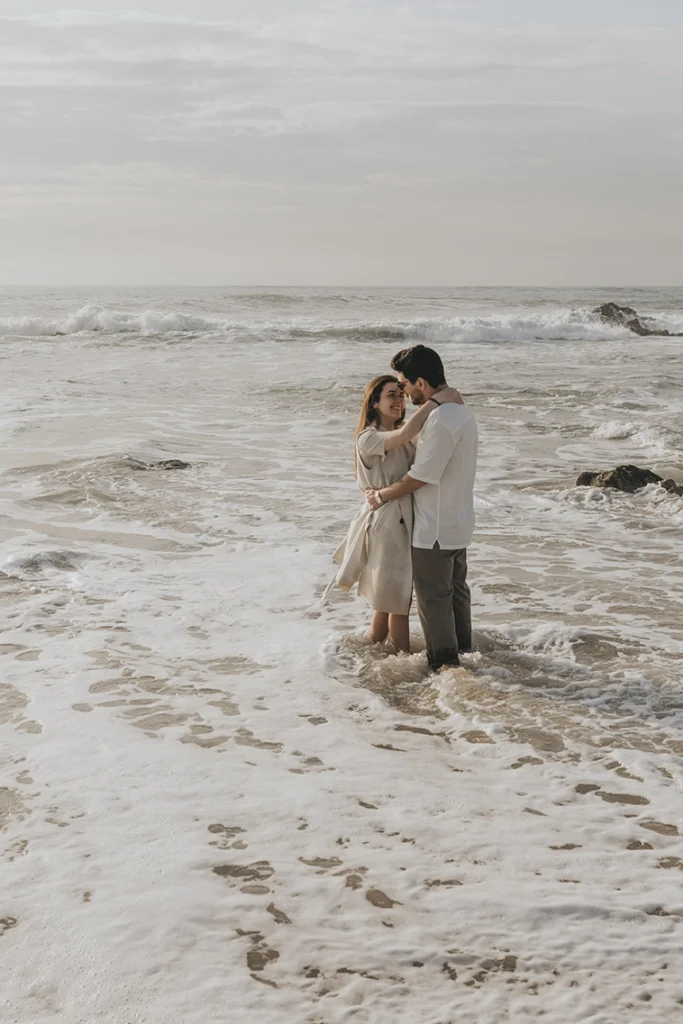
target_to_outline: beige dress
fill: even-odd
[[[373,512],[365,502],[351,522],[346,539],[332,557],[341,567],[324,596],[335,586],[347,590],[358,583],[358,593],[365,597],[374,610],[395,614],[407,615],[411,604],[413,580],[411,554],[412,518],[412,499],[410,495],[401,499],[388,502]],[[385,431],[370,426],[356,438],[358,487],[364,492],[366,488],[381,489],[403,478],[415,459],[415,445],[410,443],[385,452]]]

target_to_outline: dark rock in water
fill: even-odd
[[[620,324],[624,323],[627,318],[633,318],[637,317],[637,313],[633,308],[626,306],[620,306],[613,302],[608,302],[594,309],[593,312],[600,315],[604,319]]]
[[[683,334],[672,333],[664,329],[658,329],[654,330],[645,326],[635,310],[627,306],[620,306],[613,302],[607,302],[593,309],[593,313],[600,316],[605,322],[615,326],[625,327],[637,335],[643,337],[650,336],[683,337]]]
[[[131,457],[126,457],[125,461],[127,466],[131,469],[138,471],[161,470],[177,470],[191,468],[191,464],[187,462],[177,459],[171,459],[147,462]]]
[[[666,479],[661,482],[662,488],[673,494],[683,497],[683,484],[678,484],[672,479]]]
[[[591,472],[587,471],[580,474],[575,482],[575,486],[579,487],[582,486],[594,486],[594,481],[600,475],[596,472]]]
[[[623,465],[611,470],[599,472],[584,472],[577,478],[576,486],[590,486],[616,489],[629,493],[633,493],[651,483],[661,483],[662,479],[659,475],[649,470],[630,465]]]
[[[154,468],[158,469],[167,470],[184,469],[191,468],[191,464],[182,460],[174,459],[169,459],[150,464],[150,468]]]

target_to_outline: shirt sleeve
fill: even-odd
[[[384,457],[386,453],[386,433],[371,427],[366,429],[358,435],[356,442],[358,453],[365,462],[373,457]]]
[[[455,442],[451,431],[436,418],[432,416],[428,420],[423,429],[421,441],[418,445],[415,461],[409,471],[409,475],[413,478],[427,484],[437,485],[455,448]]]

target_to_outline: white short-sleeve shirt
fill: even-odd
[[[413,547],[432,549],[437,541],[442,550],[457,550],[467,547],[471,542],[475,523],[473,492],[477,460],[478,437],[476,421],[470,408],[466,404],[444,403],[428,417],[418,441],[415,461],[409,472],[410,476],[427,484],[414,493]]]

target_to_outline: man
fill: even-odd
[[[418,611],[426,642],[430,670],[459,665],[459,652],[472,650],[470,593],[467,583],[467,547],[471,542],[474,526],[473,488],[476,469],[478,438],[475,417],[466,403],[440,402],[439,395],[447,386],[442,362],[435,350],[419,345],[398,352],[391,362],[405,393],[416,406],[430,401],[438,406],[427,420],[419,438],[415,462],[405,477],[389,487],[366,493],[372,508],[412,493],[414,498],[414,518],[412,548],[414,580]]]

